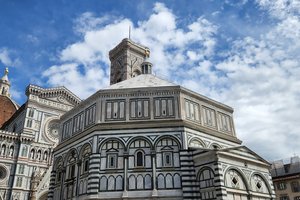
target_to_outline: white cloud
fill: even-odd
[[[82,41],[71,44],[61,51],[59,55],[59,59],[62,64],[53,66],[44,73],[44,77],[48,78],[48,82],[52,85],[64,85],[68,87],[78,95],[85,98],[97,89],[86,90],[90,92],[82,92],[85,88],[89,88],[90,83],[85,81],[79,82],[78,79],[88,78],[88,72],[91,68],[103,71],[102,75],[92,80],[101,80],[101,84],[98,89],[108,84],[109,70],[109,66],[108,52],[127,36],[129,26],[132,27],[132,36],[133,40],[147,46],[151,49],[151,58],[153,63],[155,63],[155,72],[167,77],[166,78],[172,77],[172,73],[176,74],[178,67],[186,62],[188,55],[188,51],[193,51],[195,55],[193,61],[188,64],[198,62],[206,56],[211,56],[216,42],[213,36],[218,28],[202,17],[199,18],[188,26],[186,31],[177,27],[176,16],[163,3],[156,3],[153,8],[153,12],[147,20],[139,21],[135,27],[131,20],[125,18],[111,17],[105,16],[98,18],[91,13],[85,13],[75,21],[75,31],[82,33]],[[189,49],[190,44],[196,47],[193,50]],[[74,87],[79,83],[79,87]],[[77,67],[82,65],[82,68]]]
[[[238,131],[238,135],[251,147],[271,159],[285,158],[293,155],[293,153],[300,154],[299,148],[300,136],[300,129],[299,125],[300,117],[297,113],[300,113],[300,91],[297,89],[300,85],[300,81],[299,77],[300,73],[300,24],[299,17],[292,14],[281,8],[283,1],[275,1],[262,1],[259,3],[265,7],[268,4],[267,8],[273,16],[280,20],[270,31],[264,34],[258,39],[247,37],[234,43],[233,48],[229,51],[225,60],[217,64],[216,68],[226,74],[225,87],[222,89],[218,88],[220,93],[217,98],[230,104],[235,107],[236,126]],[[288,7],[292,10],[291,6],[295,1]],[[281,20],[282,16],[287,17]]]
[[[136,26],[130,19],[117,17],[110,18],[106,16],[99,18],[90,13],[85,13],[76,21],[75,30],[82,35],[82,40],[68,46],[59,53],[60,64],[51,67],[42,74],[47,78],[50,85],[64,85],[79,96],[84,98],[108,84],[109,72],[109,65],[108,52],[128,34],[128,26],[132,26],[132,40],[151,48],[151,60],[154,64],[155,73],[177,82],[200,93],[231,105],[235,108],[235,123],[238,137],[244,140],[248,146],[269,159],[273,159],[291,156],[293,152],[300,154],[298,146],[300,140],[299,136],[300,106],[300,94],[298,88],[300,88],[300,70],[299,65],[300,57],[300,28],[299,17],[292,14],[280,8],[282,0],[274,1],[263,0],[258,2],[262,9],[268,10],[278,21],[269,31],[263,34],[258,38],[247,37],[237,40],[231,39],[227,41],[233,41],[230,49],[225,52],[216,52],[218,25],[211,23],[207,19],[200,17],[185,27],[178,27],[177,16],[162,3],[156,3],[151,14],[148,19],[138,22]],[[297,4],[294,0],[292,11],[295,15]],[[221,55],[225,57],[220,60]],[[277,144],[279,148],[274,148]]]
[[[48,77],[48,83],[52,85],[59,85],[64,86],[71,90],[71,91],[75,91],[77,95],[84,98],[90,95],[90,94],[103,87],[104,84],[108,81],[104,71],[100,67],[96,65],[97,66],[90,67],[84,70],[84,73],[80,73],[82,67],[76,63],[70,63],[61,65],[57,66],[57,65],[51,67],[44,72],[42,75]]]
[[[266,9],[271,15],[279,19],[284,19],[290,16],[295,16],[300,14],[300,1],[298,0],[256,0],[256,1],[262,9]]]
[[[16,100],[20,100],[22,97],[23,93],[15,88],[16,87],[12,87],[11,89],[10,87],[10,91],[12,99]]]
[[[5,66],[9,67],[16,66],[20,65],[20,63],[19,59],[13,59],[11,53],[12,55],[12,52],[6,48],[1,48],[0,51],[0,62],[4,64]]]

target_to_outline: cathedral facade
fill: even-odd
[[[54,148],[53,167],[50,177],[48,200],[85,199],[162,199],[175,200],[190,199],[267,200],[275,198],[272,182],[269,170],[270,164],[248,148],[242,145],[236,135],[233,118],[233,108],[180,86],[152,75],[152,65],[149,61],[149,49],[128,39],[125,39],[109,53],[111,64],[110,86],[100,90],[61,116],[59,120],[59,144]]]
[[[53,148],[58,144],[58,133],[60,116],[70,110],[75,106],[79,104],[80,99],[64,87],[60,87],[48,89],[33,85],[29,85],[26,90],[27,100],[22,106],[18,106],[10,97],[10,83],[8,77],[8,70],[5,70],[5,74],[0,81],[0,87],[1,91],[0,98],[0,122],[1,126],[0,135],[0,200],[18,200],[39,199],[43,200],[47,199],[49,183],[49,179],[52,169],[52,158]]]

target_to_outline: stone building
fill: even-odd
[[[100,90],[60,117],[59,145],[54,149],[54,159],[48,196],[48,200],[85,199],[163,199],[174,200],[189,199],[266,200],[275,198],[271,177],[269,171],[270,164],[248,148],[242,145],[236,135],[233,118],[233,108],[178,85],[171,83],[152,74],[152,65],[149,61],[149,49],[128,39],[125,39],[109,53],[111,64],[110,86]]]
[[[0,131],[0,200],[16,200],[39,199],[47,199],[48,188],[52,162],[52,156],[53,148],[58,144],[58,135],[59,121],[60,116],[70,110],[80,102],[80,99],[63,87],[47,89],[33,85],[29,85],[26,90],[27,100],[20,108],[10,99],[10,84],[7,75],[9,70],[6,70],[4,76],[0,82],[1,95],[0,96],[0,118],[2,127]]]
[[[299,156],[293,156],[288,163],[284,163],[284,161],[282,160],[273,162],[272,164],[271,173],[273,180],[276,197],[277,200],[300,200],[300,160]]]

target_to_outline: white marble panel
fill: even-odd
[[[100,191],[104,191],[107,190],[107,178],[103,176],[102,178],[101,176],[100,183]]]
[[[180,165],[180,158],[179,153],[173,153],[173,155],[174,167],[179,167]]]
[[[101,160],[100,165],[102,166],[100,166],[101,170],[105,170],[106,168],[106,158],[101,158]]]
[[[181,178],[179,174],[175,174],[173,178],[174,182],[174,188],[180,188],[181,186]]]
[[[135,189],[136,187],[136,182],[134,174],[133,176],[132,174],[129,178],[129,182],[128,180],[129,184],[129,189]]]
[[[152,187],[152,180],[150,175],[148,174],[147,174],[144,179],[145,185],[145,189],[151,189]]]
[[[145,159],[145,166],[147,167],[151,167],[152,165],[151,160],[151,156],[146,156]]]
[[[116,190],[122,190],[123,186],[123,178],[120,176],[119,175],[116,179]]]
[[[108,190],[115,190],[115,178],[112,176],[111,175],[108,179],[108,188],[107,186]]]
[[[128,162],[129,168],[133,168],[134,166],[134,158],[135,157],[131,156],[128,158]]]
[[[162,189],[165,188],[165,184],[164,175],[163,174],[159,174],[157,178],[157,182],[158,186],[157,184],[158,189]]]
[[[138,175],[137,178],[137,189],[143,189],[144,188],[143,177],[142,175]]]
[[[157,154],[156,155],[156,161],[157,167],[162,167],[162,155],[163,154],[159,153]]]
[[[167,174],[165,179],[166,183],[166,188],[173,188],[173,179],[171,174]]]

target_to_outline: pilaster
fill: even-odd
[[[101,159],[100,154],[94,153],[90,155],[89,166],[88,184],[87,188],[87,192],[89,195],[92,194],[97,194],[99,190],[100,186],[99,177],[100,179],[100,173],[99,175],[100,169],[100,163]]]

